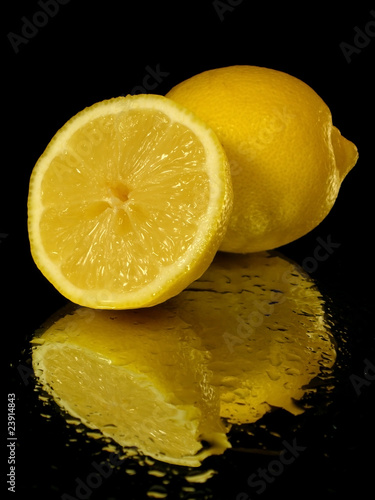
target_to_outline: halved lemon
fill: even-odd
[[[94,308],[119,309],[152,306],[177,294],[193,281],[201,276],[210,264],[225,234],[232,206],[232,190],[230,173],[226,156],[214,132],[193,114],[167,98],[154,95],[137,95],[110,99],[86,108],[68,121],[55,135],[34,167],[30,182],[28,205],[28,231],[33,259],[43,274],[65,297],[78,304]]]

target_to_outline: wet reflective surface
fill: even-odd
[[[247,495],[259,492],[283,472],[300,464],[314,437],[324,439],[333,428],[328,418],[337,393],[338,377],[345,368],[347,357],[347,334],[334,323],[331,309],[315,282],[294,262],[277,253],[265,253],[249,256],[219,255],[205,275],[177,297],[155,308],[123,312],[95,311],[70,305],[50,318],[46,325],[32,337],[34,366],[36,373],[34,411],[41,414],[40,427],[53,433],[56,445],[64,448],[63,455],[74,456],[81,454],[91,457],[80,481],[71,481],[63,490],[73,496],[79,484],[101,498],[100,493],[113,488],[112,477],[134,489],[151,498],[163,498],[179,494],[175,498],[217,498],[209,494],[224,475],[233,474],[243,481],[229,488]],[[116,369],[124,366],[146,377],[173,401],[198,411],[196,433],[192,435],[199,445],[195,449],[206,457],[200,465],[186,459],[193,450],[183,438],[178,454],[179,464],[165,450],[167,440],[159,439],[164,448],[164,456],[158,452],[158,440],[149,440],[159,426],[161,414],[150,413],[144,426],[144,412],[150,402],[138,400],[141,419],[137,419],[135,406],[118,408],[112,398],[122,381]],[[53,356],[48,368],[43,365],[43,358],[35,355],[45,346],[60,349],[68,345],[78,349],[70,360],[77,362],[67,370],[67,360],[62,356]],[[210,443],[210,429],[222,433],[221,450]],[[83,349],[94,355],[90,365],[78,362]],[[104,373],[100,363],[109,367],[98,383],[94,373]],[[180,429],[170,426],[171,433],[178,442]],[[31,365],[22,372],[25,379],[31,380]],[[94,475],[100,487],[86,484]],[[71,374],[67,377],[55,377],[60,369]],[[264,478],[257,471],[265,468],[268,472]],[[319,425],[323,419],[325,423],[324,433]],[[53,376],[45,377],[48,370]],[[161,431],[168,432],[168,425]]]
[[[255,255],[240,256],[219,254],[205,274],[178,296],[157,307],[132,311],[99,311],[74,307],[60,312],[60,317],[43,334],[34,338],[33,367],[42,388],[49,393],[62,408],[91,428],[96,429],[122,446],[136,447],[144,454],[168,463],[198,466],[207,455],[222,453],[231,446],[224,433],[234,424],[253,423],[273,409],[282,408],[296,415],[303,412],[303,405],[298,404],[304,394],[316,391],[312,382],[328,386],[337,351],[325,318],[324,305],[318,289],[300,268],[277,254],[263,253]],[[202,451],[203,441],[209,445]]]
[[[124,497],[124,491],[129,498],[240,499],[262,494],[262,498],[288,492],[291,497],[309,481],[311,491],[326,498],[346,490],[349,481],[360,489],[365,483],[371,463],[360,450],[371,448],[373,427],[368,403],[373,386],[370,380],[365,378],[365,358],[371,363],[371,333],[367,328],[369,311],[363,293],[348,300],[338,284],[351,277],[347,272],[341,280],[334,264],[332,271],[323,268],[317,279],[310,279],[296,263],[280,255],[273,261],[277,266],[263,266],[271,261],[262,257],[252,263],[254,267],[263,265],[262,274],[248,270],[246,280],[251,287],[244,287],[242,278],[235,283],[226,272],[218,283],[221,293],[214,289],[212,283],[198,281],[189,291],[168,303],[167,317],[194,326],[191,341],[201,354],[211,353],[211,357],[203,357],[203,366],[211,372],[210,384],[218,391],[223,414],[219,419],[227,425],[226,435],[231,447],[218,455],[206,457],[201,466],[176,465],[150,457],[138,447],[124,447],[112,436],[104,435],[100,425],[90,429],[78,416],[72,416],[41,388],[32,368],[32,340],[39,337],[57,320],[55,315],[37,334],[34,329],[26,332],[13,358],[11,383],[17,394],[18,435],[17,450],[19,474],[26,478],[25,490],[43,491],[47,498],[60,498],[63,493],[74,498],[84,497],[111,500]],[[247,392],[237,390],[255,379],[260,371],[269,385],[261,403],[252,385]],[[39,325],[65,302],[55,301],[38,309]],[[211,335],[225,306],[232,321],[220,319],[220,343]],[[202,343],[201,323],[212,327],[209,344]],[[166,346],[155,342],[153,349],[143,343],[146,352],[154,352],[154,361]],[[94,316],[90,310],[81,310],[80,318],[93,323]],[[301,349],[286,339],[291,327]],[[243,303],[235,308],[229,297],[239,294]],[[278,383],[284,379],[300,382],[293,387]],[[197,294],[208,298],[200,301],[184,300]],[[152,366],[152,358],[145,356],[146,365]],[[276,346],[266,342],[266,338],[277,340]],[[234,379],[227,376],[228,369],[235,373]],[[243,361],[255,360],[244,369]],[[170,387],[175,385],[175,377],[170,376]],[[367,378],[371,377],[371,366],[367,366]],[[273,337],[261,337],[267,330]],[[203,450],[209,449],[209,443],[203,442]],[[295,375],[286,374],[293,366]],[[193,314],[197,308],[206,314]],[[261,354],[250,346],[257,345]],[[32,458],[24,450],[32,450]],[[63,316],[69,311],[65,310],[57,316]],[[248,371],[253,376],[243,378]],[[277,402],[270,397],[283,399]]]

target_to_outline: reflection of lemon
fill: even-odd
[[[79,308],[54,322],[41,336],[34,339],[33,364],[36,374],[44,388],[51,393],[60,405],[89,426],[100,430],[123,446],[136,446],[146,454],[166,462],[197,466],[206,455],[223,452],[229,445],[226,436],[229,425],[254,422],[273,407],[282,407],[295,414],[301,411],[294,401],[301,398],[309,382],[334,363],[335,351],[324,322],[324,312],[318,289],[297,268],[283,258],[267,253],[233,257],[219,253],[208,271],[178,296],[154,308],[130,311],[102,311]],[[202,441],[206,441],[210,446],[202,450]]]
[[[202,447],[200,440],[205,439],[220,451],[228,447],[224,425],[220,422],[218,397],[214,395],[206,377],[206,352],[200,350],[199,341],[186,323],[166,310],[158,309],[110,312],[82,308],[62,318],[52,325],[41,338],[34,341],[42,344],[33,351],[33,361],[36,374],[61,405],[72,415],[79,418],[90,427],[98,429],[124,446],[135,446],[152,457],[172,463],[198,466],[202,457],[195,457]]]
[[[231,179],[226,157],[215,134],[190,112],[165,97],[149,95],[121,97],[101,102],[83,110],[66,123],[56,134],[34,168],[30,182],[29,202],[29,232],[32,255],[39,268],[61,293],[76,303],[96,308],[123,309],[154,305],[178,293],[202,274],[211,262],[223,238],[232,204]]]
[[[281,407],[295,414],[302,412],[294,402],[303,396],[304,388],[323,368],[332,366],[335,359],[335,351],[324,320],[324,309],[319,291],[305,273],[287,260],[274,254],[262,253],[235,256],[227,254],[218,254],[213,264],[204,275],[179,296],[166,303],[166,307],[172,307],[181,318],[200,334],[201,342],[211,355],[207,366],[213,375],[212,383],[219,391],[221,416],[233,423],[252,423],[273,407]]]
[[[358,156],[356,146],[342,136],[337,128],[333,126],[330,110],[320,97],[307,85],[298,79],[280,71],[252,66],[233,66],[203,72],[175,86],[167,96],[192,110],[216,132],[227,154],[231,165],[234,194],[234,205],[228,232],[220,249],[231,252],[253,252],[272,249],[288,243],[306,234],[321,222],[333,206],[343,179],[355,164]]]

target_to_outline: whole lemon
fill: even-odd
[[[205,71],[186,80],[174,87],[167,96],[193,111],[215,131],[228,157],[231,167],[234,195],[234,206],[226,236],[220,249],[224,251],[242,253],[262,251],[279,247],[293,241],[311,231],[327,216],[337,197],[342,181],[358,160],[358,153],[355,145],[343,137],[338,129],[333,126],[331,113],[328,107],[312,88],[297,78],[283,72],[262,67],[239,65]]]

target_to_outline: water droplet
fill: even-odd
[[[147,495],[148,497],[153,498],[162,499],[167,497],[167,491],[165,487],[164,486],[154,485],[148,490]]]
[[[269,377],[272,381],[276,381],[280,379],[280,373],[275,370],[273,370],[269,369],[271,370],[266,370],[266,372]]]

